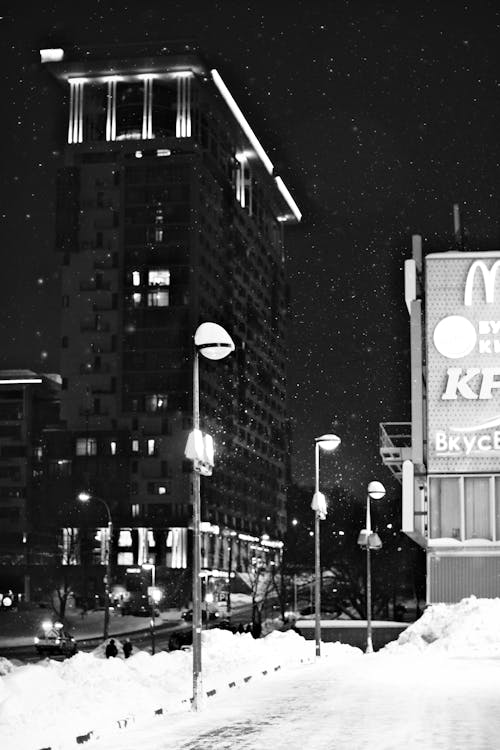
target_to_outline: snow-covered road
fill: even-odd
[[[290,668],[252,681],[238,689],[227,690],[208,699],[204,713],[167,716],[147,725],[133,727],[90,745],[98,750],[135,750],[140,745],[151,750],[288,750],[292,747],[316,750],[460,750],[496,750],[500,745],[500,660],[395,655],[380,653],[368,656],[350,657],[337,661],[322,659],[319,663]]]

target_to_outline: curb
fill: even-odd
[[[231,688],[235,687],[242,686],[257,676],[265,676],[282,669],[282,665],[278,665],[270,669],[261,670],[254,675],[248,675],[240,680],[227,683],[227,687]],[[99,735],[94,729],[88,732],[74,737],[75,745],[81,745],[87,743],[94,737],[98,739]],[[124,729],[135,723],[136,717],[132,715],[130,716],[114,720],[109,724],[115,724],[118,729]],[[162,716],[169,712],[161,707],[152,711],[152,716]],[[205,692],[207,698],[212,697],[217,694],[217,689],[213,689]],[[315,659],[300,659],[299,664],[310,664],[314,663]],[[36,750],[57,750],[57,747],[48,746],[36,748]],[[192,703],[192,698],[181,700],[181,704]]]

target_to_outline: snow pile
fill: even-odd
[[[384,650],[392,653],[400,652],[402,647],[407,651],[429,652],[435,655],[500,657],[500,598],[492,599],[480,599],[472,596],[462,600],[456,604],[436,604],[428,607],[422,617],[400,634],[398,640],[387,645]]]
[[[103,658],[103,647],[99,646],[92,654],[81,652],[62,662],[48,659],[33,665],[15,666],[3,659],[0,681],[0,732],[2,750],[36,750],[40,748],[61,746],[90,731],[106,732],[117,726],[117,721],[132,717],[138,720],[151,719],[158,708],[168,713],[189,710],[192,691],[192,655],[190,651],[159,652],[153,656],[147,652],[137,651],[129,658]],[[202,632],[203,687],[205,691],[229,690],[229,682],[243,683],[247,677],[264,679],[262,672],[271,672],[278,667],[313,661],[315,644],[292,631],[282,632],[275,631],[265,638],[255,639],[249,634],[234,634],[220,628]],[[361,651],[344,644],[323,644],[323,654],[337,661],[362,655]],[[121,643],[115,638],[119,656],[122,656]]]

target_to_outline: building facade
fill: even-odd
[[[38,465],[43,429],[51,424],[57,424],[59,420],[60,377],[56,375],[39,374],[29,370],[1,370],[0,375],[0,596],[0,608],[6,591],[29,600],[31,589],[30,567],[34,564],[43,564],[46,550],[53,543],[40,533],[39,510],[37,503]]]
[[[213,476],[202,481],[202,567],[214,577],[226,576],[230,559],[234,568],[244,569],[259,550],[279,550],[286,523],[286,487],[289,471],[286,404],[285,346],[287,299],[283,227],[301,220],[297,206],[218,72],[187,48],[165,47],[141,54],[116,49],[102,56],[81,50],[41,50],[42,64],[66,90],[69,105],[67,139],[57,190],[56,249],[60,255],[62,285],[61,377],[61,429],[46,432],[46,460],[63,467],[57,482],[48,483],[45,494],[60,525],[81,529],[82,510],[74,499],[82,488],[107,501],[116,527],[110,548],[117,569],[153,563],[160,571],[185,570],[189,563],[191,513],[191,463],[184,458],[186,439],[192,424],[193,333],[201,322],[211,320],[224,326],[236,344],[236,352],[222,362],[201,361],[200,376],[202,428],[215,438],[216,464]],[[98,542],[102,551],[108,542],[103,521]],[[99,507],[84,511],[98,522]]]
[[[382,425],[382,458],[401,478],[403,489],[403,530],[427,550],[427,596],[429,602],[455,602],[467,596],[496,597],[500,595],[500,294],[498,275],[500,252],[471,252],[455,251],[428,254],[423,261],[419,237],[414,239],[414,258],[406,263],[406,298],[411,321],[412,385],[412,425]]]

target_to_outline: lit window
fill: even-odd
[[[140,512],[139,505],[140,504],[132,504],[131,507],[131,513],[132,517],[138,517]]]
[[[132,272],[132,280],[133,286],[139,286],[141,282],[140,281],[140,272],[136,270]]]
[[[121,529],[119,534],[118,545],[121,548],[125,547],[126,548],[132,546],[132,537],[130,529]]]
[[[117,442],[115,441],[111,441],[110,443],[110,447],[111,455],[116,455],[117,447]]]
[[[148,293],[148,307],[169,307],[169,290],[164,291],[157,291]]]
[[[77,438],[76,443],[76,449],[75,451],[77,456],[90,456],[97,455],[97,440],[94,438]]]
[[[132,452],[134,453],[138,453],[139,451],[139,440],[137,439],[133,439],[132,442]]]
[[[134,306],[139,306],[141,302],[142,296],[140,293],[133,293],[132,298]]]
[[[150,456],[155,454],[155,439],[148,439],[147,444],[148,455],[150,455]]]
[[[163,230],[164,223],[163,214],[163,210],[161,207],[156,209],[155,214],[155,242],[163,242],[164,228]]]
[[[156,269],[148,271],[148,286],[170,286],[170,271],[167,269]]]
[[[167,493],[167,490],[165,486],[158,486],[158,493],[159,495],[163,495]]]
[[[151,412],[162,410],[167,408],[167,395],[157,394],[151,394],[146,396],[145,401],[145,405],[146,411]]]
[[[122,566],[132,566],[134,563],[134,557],[132,552],[118,552],[117,559],[117,565]]]

